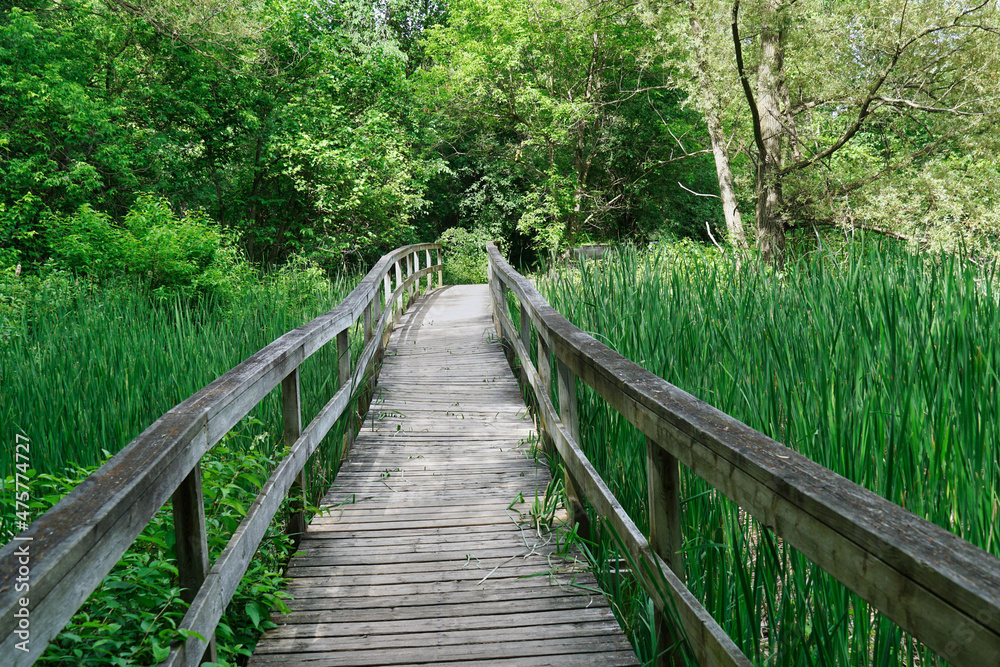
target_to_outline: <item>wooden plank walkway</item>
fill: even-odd
[[[349,457],[323,504],[335,508],[311,522],[289,570],[290,614],[274,617],[279,626],[267,632],[258,644],[250,665],[353,666],[419,664],[478,665],[632,665],[638,662],[591,574],[578,563],[558,556],[556,534],[540,535],[531,522],[532,502],[544,497],[550,478],[546,463],[532,454],[533,426],[492,327],[487,286],[450,286],[420,298],[401,320],[388,345],[375,400]]]

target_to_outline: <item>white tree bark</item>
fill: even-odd
[[[699,74],[699,85],[701,92],[703,112],[711,142],[727,230],[728,242],[740,248],[746,247],[746,238],[741,214],[737,205],[735,186],[729,158],[728,147],[719,117],[719,97],[714,89],[709,65],[705,54],[703,29],[700,21],[694,11],[694,3],[689,4],[691,11],[690,28],[694,43],[694,53]]]

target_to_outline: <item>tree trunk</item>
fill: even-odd
[[[594,158],[593,149],[588,150],[589,140],[600,121],[600,98],[602,87],[599,77],[601,55],[599,37],[596,31],[592,36],[593,47],[586,82],[583,99],[591,108],[592,120],[585,117],[576,123],[576,144],[574,154],[574,167],[576,174],[576,183],[574,191],[574,208],[567,225],[567,242],[571,248],[575,244],[576,234],[582,231],[582,221],[584,216],[583,201],[587,193],[589,173]]]
[[[783,73],[783,38],[778,11],[781,5],[780,0],[768,0],[763,9],[760,34],[761,56],[757,84],[758,89],[757,104],[760,121],[760,133],[764,150],[759,157],[755,180],[757,243],[765,261],[779,267],[783,265],[785,250],[785,228],[782,209],[781,183],[779,177],[782,161],[785,130],[782,125],[781,92]]]
[[[728,149],[716,108],[705,113],[706,120],[712,146],[720,192],[727,229],[728,242],[737,247],[745,248],[747,244],[742,218],[737,204],[734,180],[729,160]]]
[[[690,27],[694,43],[694,53],[699,73],[699,80],[704,114],[711,142],[727,230],[728,242],[739,248],[746,248],[746,239],[741,214],[737,206],[735,188],[726,142],[719,117],[719,99],[713,88],[709,65],[704,54],[703,31],[700,21],[694,13],[695,8],[693,2],[689,6],[691,12]]]

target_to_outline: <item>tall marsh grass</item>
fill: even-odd
[[[43,278],[0,277],[0,434],[7,454],[0,461],[0,533],[16,532],[13,496],[14,444],[20,435],[30,441],[31,519],[39,516],[166,411],[289,330],[334,307],[359,281],[352,276],[329,280],[314,267],[299,264],[244,283],[230,302],[155,298],[143,285],[125,281],[97,287],[80,284],[68,274],[54,273]],[[173,522],[169,505],[160,510],[149,525],[40,659],[46,665],[153,664],[165,658],[187,606],[180,601],[173,552]],[[276,389],[201,461],[211,557],[217,557],[285,451],[281,438],[280,389]],[[218,628],[220,666],[247,660],[260,632],[268,627],[271,607],[280,603],[283,567],[293,547],[282,531],[286,507],[277,515]],[[304,423],[309,423],[337,388],[336,344],[321,349],[299,367]],[[346,424],[341,420],[309,463],[310,502],[316,503],[336,472]],[[352,331],[352,357],[360,352],[361,336]]]
[[[0,342],[0,440],[10,448],[9,456],[0,457],[0,480],[13,475],[13,444],[19,433],[30,441],[30,466],[39,473],[58,474],[72,465],[93,466],[126,445],[159,416],[284,333],[335,306],[357,282],[352,278],[328,280],[301,268],[281,272],[245,285],[230,303],[152,298],[141,285],[126,281],[94,289],[57,277],[37,282],[43,295],[46,285],[58,284],[47,297],[27,296],[14,318],[7,317],[8,336]],[[302,366],[303,418],[307,424],[336,389],[336,353],[327,346]],[[245,420],[246,442],[267,432],[269,447],[280,447],[280,392],[276,390]],[[9,529],[10,516],[2,516],[0,528]]]
[[[684,245],[646,252],[630,250],[538,279],[539,290],[575,324],[653,372],[834,471],[1000,557],[1000,306],[994,272],[950,257],[920,256],[872,246],[809,255],[780,275],[757,264]],[[686,575],[689,586],[755,663],[771,665],[941,665],[936,657],[686,469],[682,480]],[[644,439],[588,388],[582,388],[580,410],[585,451],[640,527],[647,525]],[[640,593],[616,580],[610,583],[628,595],[615,600],[641,654],[650,652],[648,601]]]

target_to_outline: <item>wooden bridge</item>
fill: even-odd
[[[684,644],[701,665],[750,665],[746,657],[684,585],[677,480],[681,463],[954,665],[1000,665],[1000,560],[799,455],[626,360],[561,317],[489,244],[489,287],[441,287],[441,246],[423,243],[386,254],[338,308],[283,336],[161,417],[129,445],[0,551],[0,663],[31,665],[167,501],[173,507],[179,580],[190,606],[181,624],[191,638],[174,645],[164,665],[194,665],[214,656],[213,632],[285,496],[302,498],[305,464],[338,419],[354,421],[356,404],[371,406],[326,503],[329,509],[306,526],[300,510],[288,522],[303,551],[290,562],[290,610],[260,642],[251,664],[365,665],[388,664],[633,664],[637,662],[586,567],[563,538],[540,527],[540,517],[551,517],[550,477],[538,444],[563,462],[570,525],[586,526],[585,501],[603,529],[614,531],[634,562],[633,574],[655,603],[659,635]],[[209,562],[199,462],[257,403],[281,386],[284,439],[290,447],[216,562]],[[581,381],[647,436],[649,535],[638,530],[581,451],[577,391]],[[339,388],[309,426],[301,427],[298,367],[326,344],[337,345]],[[356,360],[350,357],[352,328],[365,343]],[[520,390],[529,394],[534,420],[528,418]],[[518,368],[520,391],[501,352]],[[22,593],[18,578],[30,578],[30,597]],[[30,546],[29,566],[18,554]]]
[[[397,665],[410,663],[488,665],[616,665],[639,664],[591,573],[570,554],[560,558],[559,535],[537,527],[551,477],[523,400],[492,326],[488,288],[484,286],[445,287],[418,300],[401,320],[388,345],[375,398],[350,454],[323,503],[336,510],[312,519],[289,570],[292,613],[276,618],[279,627],[263,635],[250,665]]]

